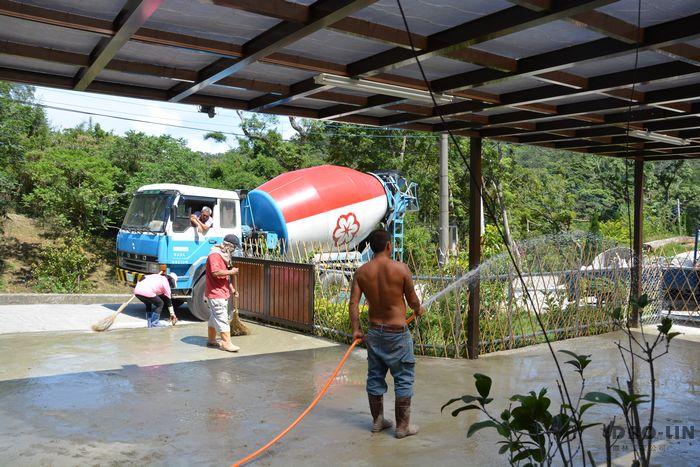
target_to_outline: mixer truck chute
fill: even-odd
[[[325,250],[349,250],[354,258],[367,259],[367,254],[356,251],[372,230],[381,224],[389,230],[394,240],[396,259],[403,259],[403,218],[406,212],[418,209],[416,185],[407,181],[398,172],[364,173],[343,167],[325,165],[285,173],[248,192],[221,190],[174,184],[160,184],[141,187],[136,193],[117,238],[118,278],[133,284],[146,274],[165,270],[176,273],[179,278],[175,292],[176,299],[189,300],[191,312],[200,319],[208,318],[208,311],[202,300],[204,263],[212,245],[221,241],[226,234],[233,233],[243,239],[264,239],[269,248],[289,249],[303,245],[320,247]],[[212,209],[213,226],[204,236],[189,224],[189,216],[206,206]],[[330,262],[340,260],[334,257]]]

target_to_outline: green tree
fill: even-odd
[[[83,151],[59,148],[50,148],[45,150],[38,150],[28,153],[25,167],[26,177],[29,181],[29,187],[22,201],[26,210],[38,217],[54,221],[59,225],[65,227],[72,226],[82,231],[100,231],[103,224],[112,220],[104,218],[105,199],[114,195],[115,181],[120,175],[120,170],[103,157],[98,155],[91,155]]]
[[[34,102],[34,87],[24,85],[4,82],[0,81],[0,222],[9,208],[14,206],[21,189],[20,176],[25,160],[26,152],[44,144],[49,133],[48,127],[43,109],[30,104]]]

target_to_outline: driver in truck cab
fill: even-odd
[[[190,220],[193,226],[196,227],[197,231],[205,235],[209,229],[213,226],[212,210],[209,206],[204,206],[199,213],[195,213],[190,216]]]

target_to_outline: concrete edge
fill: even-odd
[[[130,298],[132,294],[59,294],[49,293],[45,294],[35,293],[21,293],[17,294],[0,294],[0,305],[20,305],[43,304],[122,304]]]

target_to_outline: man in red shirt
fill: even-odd
[[[238,268],[229,268],[232,253],[240,246],[240,241],[237,236],[230,234],[224,238],[222,244],[213,246],[206,262],[206,273],[205,296],[210,313],[208,324],[208,339],[207,346],[216,347],[226,351],[233,352],[239,351],[239,347],[231,343],[228,309],[228,300],[231,294],[238,294],[231,284],[230,277],[238,273]],[[217,333],[220,334],[221,341],[217,343]]]

